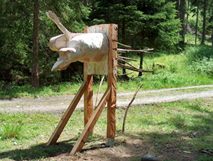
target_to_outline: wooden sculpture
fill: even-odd
[[[59,52],[59,57],[57,61],[53,66],[52,70],[62,70],[67,68],[69,64],[76,61],[80,61],[84,63],[84,78],[85,80],[78,92],[72,101],[68,108],[64,113],[58,125],[47,143],[48,145],[55,144],[75,109],[83,94],[84,94],[84,121],[85,127],[79,139],[78,139],[71,152],[72,155],[81,150],[105,106],[107,103],[107,135],[108,143],[112,143],[115,137],[116,126],[115,124],[116,94],[116,87],[117,65],[117,31],[118,29],[116,24],[107,24],[97,25],[85,28],[85,33],[72,33],[67,30],[61,23],[58,18],[53,12],[49,11],[47,14],[50,19],[56,24],[63,34],[57,36],[50,39],[49,46],[53,51]],[[94,111],[93,104],[93,91],[92,87],[93,81],[93,75],[107,75],[108,83],[108,87]]]

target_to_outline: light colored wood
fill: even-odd
[[[87,123],[80,137],[74,146],[70,154],[73,155],[77,152],[81,150],[87,139],[89,135],[90,130],[89,129],[93,128],[99,117],[104,108],[109,95],[111,90],[112,89],[108,88],[102,97],[97,107]]]
[[[109,42],[109,46],[108,65],[108,87],[110,87],[110,94],[108,102],[107,117],[107,138],[113,140],[114,140],[115,136],[116,126],[116,120],[115,116],[116,104],[116,89],[117,65],[117,32],[118,28],[116,24],[110,24],[109,34],[108,36]]]
[[[106,55],[106,58],[99,62],[92,62],[84,63],[85,65],[85,73],[87,73],[89,75],[95,74],[98,75],[107,75],[108,73],[108,55]],[[109,24],[100,24],[102,25],[97,25],[91,26],[86,28],[86,31],[89,33],[103,33],[107,35],[108,37],[109,33]]]
[[[76,107],[82,96],[87,86],[87,82],[85,81],[82,85],[78,92],[75,96],[68,108],[63,115],[61,119],[51,136],[47,144],[47,145],[51,145],[56,143],[62,132],[68,121]]]

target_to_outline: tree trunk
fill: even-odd
[[[138,74],[139,77],[143,75],[142,73],[143,65],[143,54],[140,55],[140,60],[139,69],[141,70]]]
[[[201,43],[202,45],[205,44],[206,35],[205,37],[206,33],[206,18],[207,4],[207,0],[204,0],[203,11],[203,21],[202,32],[202,36]]]
[[[178,0],[178,6],[179,16],[181,23],[181,29],[180,33],[181,39],[179,43],[180,46],[183,47],[184,47],[185,40],[186,28],[185,16],[186,12],[186,1],[184,0]]]
[[[198,32],[198,28],[199,14],[199,9],[197,5],[196,14],[196,20],[195,33],[195,46],[197,43]]]
[[[34,87],[38,87],[39,85],[39,61],[38,57],[39,47],[39,0],[34,0],[34,4],[33,19],[33,48],[32,65],[32,86]]]
[[[122,36],[121,34],[122,38],[122,43],[125,44],[126,44],[126,33],[125,29],[126,27],[126,23],[124,19],[122,21],[122,27],[121,32]],[[122,78],[124,79],[128,79],[128,77],[126,73],[126,69],[124,68],[122,68]],[[122,63],[125,65],[125,62]],[[121,55],[124,56],[124,54]]]

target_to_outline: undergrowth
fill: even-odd
[[[177,54],[161,52],[152,53],[144,57],[144,61],[143,66],[145,70],[150,70],[154,72],[150,73],[143,73],[143,77],[138,77],[138,73],[136,72],[127,71],[130,80],[122,80],[118,79],[117,88],[118,92],[133,91],[137,89],[138,85],[143,84],[143,89],[155,89],[188,86],[209,84],[213,84],[213,48],[206,46],[190,46],[192,47],[187,47],[185,51]],[[5,99],[17,97],[37,97],[59,95],[76,94],[82,83],[80,80],[75,82],[69,82],[54,84],[55,85],[42,86],[38,88],[33,88],[29,85],[19,86],[12,84],[5,84],[0,82],[0,98]],[[131,61],[130,63],[137,67],[139,66],[139,61],[140,61],[138,56],[134,56],[135,61]],[[98,79],[94,84],[94,92],[97,92],[99,85]],[[102,93],[105,90],[103,90],[107,85],[106,80],[101,89]],[[122,74],[120,68],[118,74]]]

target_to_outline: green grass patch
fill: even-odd
[[[167,146],[181,153],[180,155],[187,151],[196,156],[197,160],[202,161],[211,157],[200,152],[201,149],[212,149],[213,127],[213,110],[212,108],[213,100],[209,98],[200,100],[169,103],[163,103],[156,105],[148,105],[141,107],[130,108],[127,118],[125,137],[136,138],[140,139],[145,142],[150,146],[155,148],[156,153],[163,155],[165,155],[164,158],[171,160],[171,156],[167,156],[168,151],[164,148]],[[5,134],[1,132],[0,134],[0,159],[27,160],[37,160],[46,158],[66,152],[69,152],[70,149],[83,130],[83,111],[77,109],[74,113],[71,119],[65,129],[60,138],[60,144],[56,146],[46,147],[45,145],[61,117],[61,114],[23,114],[19,113],[15,114],[0,113],[0,127],[1,131],[5,128],[5,125],[9,125],[13,127],[16,125],[21,125],[20,137],[10,137],[4,138]],[[106,131],[106,112],[104,110],[94,129],[94,136],[89,138],[89,142],[93,142],[104,139]],[[117,123],[117,134],[119,137],[121,131],[124,112],[124,109],[118,109],[116,117]]]

